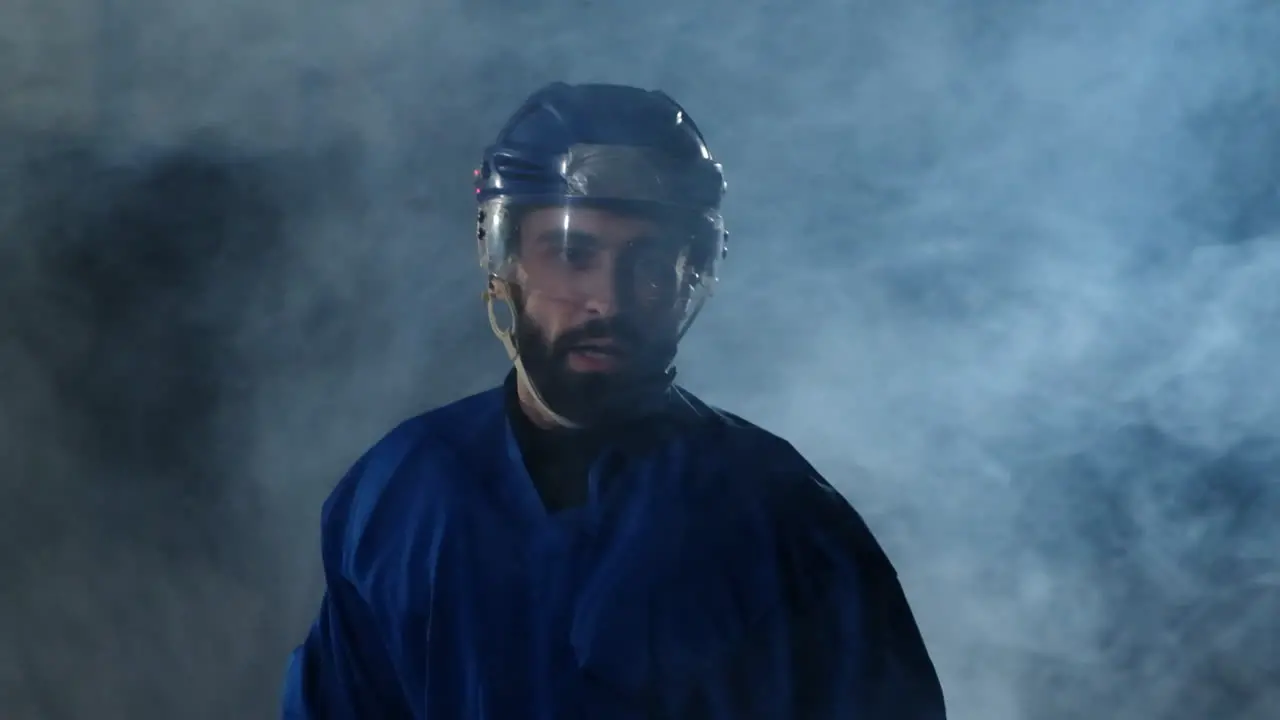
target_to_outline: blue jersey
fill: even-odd
[[[631,720],[891,720],[943,720],[942,690],[892,566],[856,512],[784,441],[751,424],[703,405],[684,392],[670,419],[604,447],[590,467],[586,503],[549,513],[536,491],[514,435],[502,389],[494,389],[417,417],[399,426],[362,457],[333,491],[323,508],[321,540],[326,589],[318,617],[290,662],[284,688],[283,717],[300,720]]]

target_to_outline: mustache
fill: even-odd
[[[577,346],[595,341],[607,340],[616,345],[621,351],[628,352],[636,350],[646,345],[646,338],[635,324],[622,318],[606,320],[592,320],[578,327],[566,331],[554,342],[554,355],[566,355]]]

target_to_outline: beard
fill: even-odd
[[[515,326],[515,343],[528,380],[542,400],[553,412],[578,425],[593,427],[617,424],[655,412],[663,406],[675,375],[672,363],[676,353],[676,340],[656,340],[643,334],[634,323],[622,317],[605,320],[595,320],[564,332],[553,340],[548,339],[547,333],[522,312],[517,314]],[[574,370],[569,363],[571,353],[585,343],[606,340],[614,344],[621,357],[619,364],[608,371],[588,372]]]

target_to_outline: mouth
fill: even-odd
[[[581,372],[595,372],[611,370],[621,365],[626,360],[626,354],[622,348],[612,342],[601,342],[597,343],[585,343],[572,347],[568,354],[568,361],[571,368]]]

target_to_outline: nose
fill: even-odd
[[[590,315],[597,317],[611,317],[617,313],[617,304],[615,294],[611,288],[606,292],[598,292],[590,294],[586,299],[584,306],[584,310]]]
[[[618,308],[617,284],[615,274],[614,262],[604,263],[594,272],[584,295],[583,309],[589,316],[604,318],[611,317],[617,314]]]

